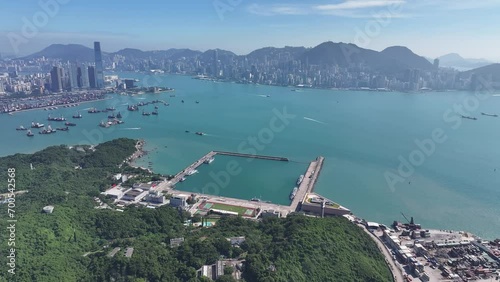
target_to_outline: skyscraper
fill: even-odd
[[[78,70],[77,65],[73,64],[70,64],[69,67],[69,80],[70,84],[68,88],[69,88],[72,90],[77,89],[80,87],[78,81]]]
[[[103,65],[101,49],[100,42],[94,42],[95,63],[95,72],[96,88],[100,89],[104,88],[104,80]]]
[[[439,69],[440,61],[437,57],[434,61],[434,64],[433,65],[436,70]]]
[[[93,66],[89,66],[88,68],[88,72],[89,84],[90,88],[96,88],[96,74],[95,67]]]
[[[89,79],[89,73],[88,68],[86,65],[82,65],[80,68],[81,72],[81,88],[86,89],[90,88]]]
[[[51,90],[54,92],[61,92],[63,89],[63,69],[60,67],[54,66],[51,71],[50,73],[51,75]]]

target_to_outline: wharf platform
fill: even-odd
[[[263,155],[245,154],[233,152],[218,151],[214,151],[216,154],[223,155],[231,156],[248,158],[252,158],[268,160],[280,161],[284,161],[288,162],[290,160],[287,158],[283,157],[267,156]]]

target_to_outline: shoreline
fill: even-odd
[[[104,101],[108,100],[113,99],[113,97],[109,97],[107,98],[93,100],[78,102],[66,104],[60,104],[47,106],[38,108],[24,109],[11,112],[4,112],[0,114],[5,114],[13,116],[14,115],[17,113],[27,112],[30,111],[41,110],[53,107],[58,107],[58,110],[60,106],[73,105],[77,105],[94,102]]]

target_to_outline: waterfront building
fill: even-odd
[[[100,89],[104,88],[104,72],[101,49],[100,42],[94,42],[94,46],[95,64],[96,89]]]
[[[50,73],[51,75],[51,91],[56,92],[61,92],[63,89],[63,74],[64,72],[62,68],[60,67],[54,66],[51,71]]]

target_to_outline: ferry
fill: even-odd
[[[490,114],[482,112],[481,114],[485,116],[495,117],[499,117],[498,116],[497,114]]]
[[[18,131],[25,131],[28,129],[26,128],[25,127],[21,125],[22,126],[20,126],[17,128],[15,129]]]
[[[198,172],[195,168],[194,170],[191,170],[186,173],[186,175],[188,175],[189,176],[194,174]]]
[[[76,126],[76,124],[71,122],[66,122],[65,125],[68,126]]]
[[[194,134],[201,136],[205,135],[205,133],[201,132],[197,132]]]
[[[118,119],[122,118],[122,116],[120,112],[118,112],[118,115],[117,113],[116,118],[120,118]]]
[[[465,119],[476,120],[478,119],[475,117],[466,116],[462,115],[461,117]]]
[[[214,160],[213,156],[212,158],[208,159],[203,162],[206,164],[211,164]]]
[[[28,130],[27,135],[28,137],[32,137],[35,135],[30,131],[32,130]]]
[[[294,188],[291,193],[290,196],[290,200],[293,200],[295,197],[298,190],[298,187],[294,187]]]
[[[43,128],[44,126],[44,124],[32,122],[31,127],[32,128]]]
[[[300,176],[297,181],[296,184],[299,185],[301,184],[304,178],[304,175],[300,175]]]
[[[72,117],[75,119],[81,119],[82,117],[82,116],[78,111],[77,114],[73,115]]]

